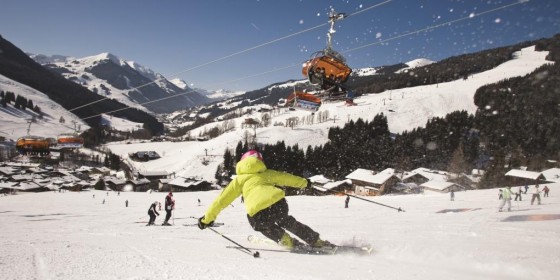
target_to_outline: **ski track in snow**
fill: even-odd
[[[497,212],[497,189],[456,192],[456,200],[450,203],[448,194],[435,194],[368,197],[373,201],[402,208],[407,212],[401,212],[355,199],[350,200],[349,208],[344,209],[344,197],[335,196],[315,197],[299,196],[287,198],[290,206],[290,214],[320,233],[322,237],[336,244],[373,245],[374,251],[369,257],[346,254],[330,256],[293,254],[263,250],[281,248],[274,246],[252,244],[246,240],[248,235],[261,235],[251,229],[247,221],[244,206],[238,199],[221,213],[217,221],[225,224],[214,229],[242,245],[261,248],[260,259],[227,247],[235,245],[211,231],[182,226],[183,222],[202,215],[208,206],[198,207],[198,199],[207,206],[220,192],[175,193],[177,207],[175,214],[176,226],[166,227],[159,226],[147,227],[143,223],[148,206],[156,199],[163,202],[166,193],[133,193],[121,192],[120,196],[99,191],[56,193],[27,193],[0,197],[0,222],[11,225],[0,230],[0,269],[3,279],[203,279],[211,280],[242,279],[314,280],[321,279],[429,279],[433,280],[464,279],[556,279],[555,269],[560,265],[560,239],[560,220],[522,221],[503,222],[508,217],[560,214],[560,197],[543,198],[543,205],[531,206],[527,194],[521,203],[513,203],[512,212]],[[560,184],[548,184],[552,194],[560,194]],[[163,215],[156,218],[156,224],[162,224]],[[124,200],[129,200],[129,207],[124,206]],[[97,199],[92,199],[92,192],[96,194]]]

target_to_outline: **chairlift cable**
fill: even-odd
[[[299,31],[264,43],[230,54],[214,60],[192,67],[178,72],[170,75],[166,75],[161,78],[157,79],[153,81],[139,86],[134,88],[130,89],[132,91],[155,83],[161,80],[166,79],[165,77],[170,76],[177,76],[184,73],[218,62],[222,61],[241,54],[263,47],[280,41],[286,39],[305,33],[324,26],[330,24],[327,22],[322,24]],[[393,1],[394,0],[388,0],[381,3],[376,4],[356,12],[350,15],[355,15],[372,9]],[[109,99],[108,97],[104,97],[104,98],[82,105],[69,110],[71,112],[78,109]]]

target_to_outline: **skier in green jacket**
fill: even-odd
[[[284,191],[276,186],[283,187],[304,188],[308,186],[308,180],[288,173],[267,169],[261,154],[255,150],[250,150],[244,154],[236,166],[236,176],[208,208],[204,216],[199,219],[198,225],[200,229],[204,229],[212,224],[221,211],[241,195],[243,196],[248,219],[253,229],[260,232],[264,235],[290,250],[302,245],[298,240],[285,231],[289,231],[313,247],[333,246],[329,241],[319,239],[319,234],[306,225],[298,221],[288,213],[288,205],[286,201]]]

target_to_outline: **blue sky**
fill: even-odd
[[[344,0],[321,1],[317,0],[202,0],[198,1],[180,0],[155,1],[141,0],[7,0],[0,3],[0,35],[26,52],[51,55],[56,54],[81,57],[110,52],[126,60],[133,60],[169,78],[180,78],[197,87],[208,89],[254,90],[275,82],[301,78],[301,64],[315,52],[325,47],[328,27],[325,23],[331,7],[350,16],[336,24],[333,47],[345,56],[350,67],[359,68],[394,64],[420,58],[426,58],[437,61],[452,56],[550,36],[560,32],[560,0],[531,0],[525,3],[508,6],[520,2],[516,0],[387,0],[366,1]],[[414,31],[458,20],[462,20],[418,33]],[[493,9],[499,10],[477,16]]]

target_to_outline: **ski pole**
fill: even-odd
[[[246,250],[241,252],[244,252],[250,254],[255,258],[256,258],[260,257],[260,253],[257,251],[253,253],[251,250],[234,241],[223,234],[210,227],[207,228],[211,230],[215,233],[221,236],[231,242],[238,246],[241,249]]]
[[[350,194],[348,194],[341,192],[336,191],[325,188],[324,187],[314,186],[314,188],[319,188],[328,191],[338,194],[348,195],[348,196],[352,197],[365,201],[379,205],[387,207],[393,209],[397,210],[399,212],[404,212],[406,211],[400,208],[401,207],[397,208],[380,203],[363,198]]]

